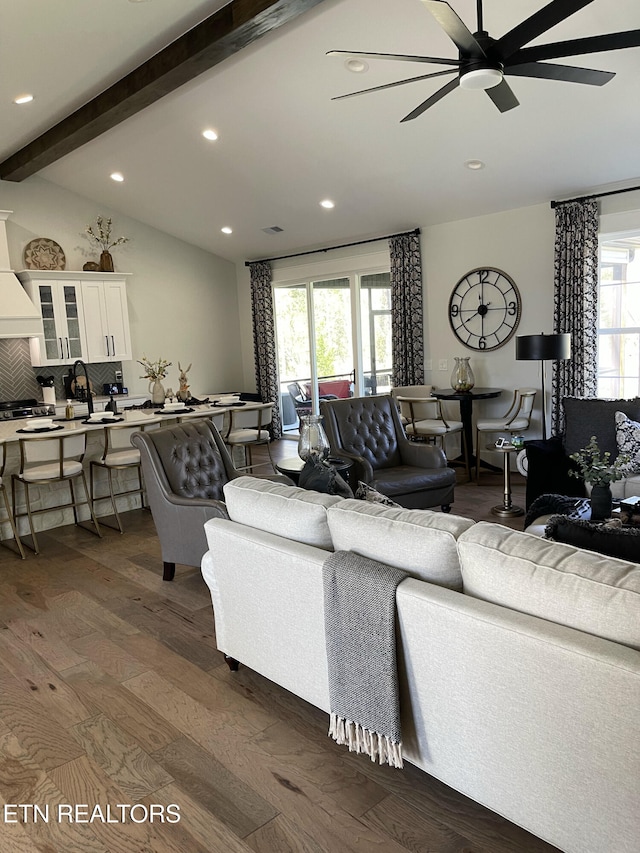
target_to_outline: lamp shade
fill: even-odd
[[[571,335],[567,333],[546,335],[542,333],[537,335],[516,336],[516,360],[565,360],[571,357]]]

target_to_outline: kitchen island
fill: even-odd
[[[34,516],[36,532],[74,523],[73,513],[70,508],[54,509],[58,504],[68,502],[68,485],[64,482],[31,487],[33,508],[52,506],[52,511]],[[20,440],[25,434],[18,432],[29,426],[31,419],[27,418],[0,420],[0,441],[6,444],[6,464],[3,476],[4,484],[10,496],[11,489],[11,474],[19,471],[20,463]],[[66,420],[54,415],[54,425],[68,431],[83,430],[87,432],[87,446],[83,462],[88,483],[90,460],[101,458],[104,446],[104,422],[84,423],[85,415],[77,414],[74,420]],[[211,417],[220,429],[226,409],[210,404],[193,407],[190,413],[173,412],[163,416],[162,426],[165,418],[167,425],[189,418]],[[119,403],[118,423],[128,423],[142,425],[150,419],[157,420],[156,408],[125,410],[124,397]],[[99,499],[108,494],[107,483],[100,478],[96,488],[95,514],[99,517],[111,514],[110,501]],[[118,490],[131,489],[137,481],[135,470],[120,470],[114,472]],[[140,507],[139,495],[117,497],[118,511],[122,512]],[[12,535],[9,524],[3,520],[0,524],[0,539],[10,539]],[[27,521],[22,517],[19,521],[19,535],[27,535]],[[86,520],[89,511],[80,507],[80,520]],[[59,429],[50,432],[52,441],[62,433]],[[19,514],[24,506],[20,501],[17,510]],[[24,492],[18,489],[19,502]],[[80,407],[79,403],[75,408],[76,413]],[[216,395],[211,395],[212,402]]]

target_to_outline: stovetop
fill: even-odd
[[[0,402],[0,420],[15,418],[27,418],[45,415],[51,415],[55,414],[55,406],[42,403],[33,398]]]

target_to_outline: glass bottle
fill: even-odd
[[[66,403],[65,414],[65,420],[72,420],[74,417],[74,408],[71,399],[67,399]]]
[[[298,454],[301,459],[305,461],[310,458],[315,462],[321,462],[328,458],[330,451],[330,444],[322,424],[323,420],[323,415],[306,414],[300,416],[301,426],[300,435],[298,443]]]
[[[471,390],[475,384],[475,378],[469,363],[471,357],[455,357],[455,366],[451,378],[451,386],[457,392],[466,392]]]

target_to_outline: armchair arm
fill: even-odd
[[[447,461],[446,456],[442,448],[434,445],[412,442],[405,438],[399,438],[399,448],[401,457],[403,464],[425,468],[440,468],[447,467]]]
[[[336,451],[335,455],[353,462],[353,470],[352,475],[354,480],[362,481],[368,484],[372,482],[374,478],[373,468],[369,461],[359,455],[351,453],[340,448]]]

